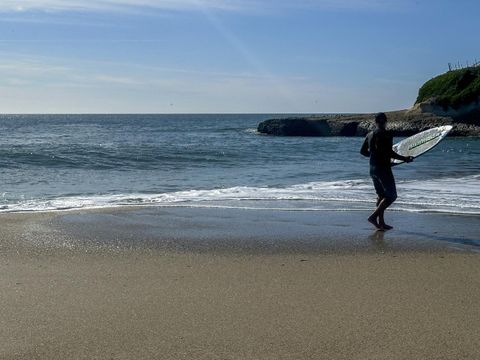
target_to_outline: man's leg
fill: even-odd
[[[382,230],[389,230],[393,228],[385,223],[384,216],[385,210],[396,200],[397,196],[395,180],[391,171],[384,171],[380,172],[371,174],[373,180],[374,186],[378,196],[377,201],[377,208],[367,220],[374,225],[377,229]]]
[[[379,218],[378,222],[381,227],[386,230],[390,230],[394,228],[393,227],[385,223],[384,217],[384,213],[387,208],[394,203],[397,198],[397,192],[396,187],[395,180],[391,171],[386,173],[384,177],[382,177],[382,182],[384,189],[385,193],[385,197],[387,200],[388,205],[386,206],[384,211],[379,214]]]
[[[378,217],[378,222],[380,226],[381,227],[386,230],[390,230],[394,228],[393,227],[389,225],[386,224],[384,218],[384,211],[380,213]],[[391,205],[390,203],[389,207]]]
[[[379,212],[378,218],[376,220],[378,219],[377,224],[380,225],[375,227],[379,228],[383,228],[385,230],[389,230],[393,229],[393,227],[389,225],[386,224],[384,218],[384,213],[386,209],[383,211]],[[378,209],[380,204],[385,198],[386,197],[382,197],[378,196],[376,204],[376,208]],[[371,219],[368,220],[371,222],[373,222],[369,220]]]
[[[379,216],[374,216],[375,212],[367,219],[367,220],[374,225],[377,229],[381,230],[383,228],[380,225],[381,220],[384,224],[383,215],[383,213],[381,217]],[[376,209],[378,209],[380,204],[384,198],[382,195],[378,195],[376,203]]]
[[[388,198],[384,198],[380,200],[379,204],[376,209],[368,219],[368,221],[374,225],[378,230],[388,230],[392,228],[392,227],[384,223],[384,213],[387,208],[394,202],[394,199]]]
[[[370,173],[377,196],[376,206],[377,210],[384,197],[384,188],[380,178],[376,172],[372,172]],[[378,216],[372,214],[367,220],[378,229],[380,230],[381,228],[378,221]]]

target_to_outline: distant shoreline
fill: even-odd
[[[259,123],[257,129],[259,133],[270,135],[283,136],[321,136],[364,136],[374,128],[374,113],[366,113],[364,114],[341,114],[306,116],[283,118],[273,118]],[[413,110],[400,110],[398,111],[386,112],[389,119],[388,127],[394,136],[410,136],[414,134],[437,126],[450,125],[455,126],[449,136],[468,137],[480,137],[480,118],[473,120],[471,118],[455,119],[451,117],[437,115],[430,113]]]

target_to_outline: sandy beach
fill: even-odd
[[[0,359],[472,359],[479,358],[478,334],[480,330],[480,280],[478,276],[480,257],[468,243],[471,234],[464,234],[467,245],[426,238],[413,247],[412,236],[401,232],[374,239],[368,225],[357,231],[358,239],[347,234],[353,229],[347,226],[339,227],[336,232],[322,231],[322,221],[344,225],[349,216],[338,214],[317,222],[317,241],[309,240],[308,224],[312,214],[290,214],[292,233],[302,228],[303,242],[287,233],[277,247],[268,235],[276,238],[284,221],[279,214],[262,214],[265,225],[256,238],[244,230],[251,227],[249,216],[258,219],[260,214],[246,215],[239,220],[236,213],[223,210],[223,217],[231,217],[231,225],[212,211],[185,209],[141,209],[43,214],[14,214],[2,216],[2,236],[0,258],[1,313],[0,318]],[[225,236],[214,219],[230,229],[232,240],[243,233],[245,242],[217,240]],[[452,217],[449,227],[462,226],[463,217]],[[411,221],[407,215],[398,216],[397,224]],[[135,239],[142,246],[133,246]],[[409,230],[416,233],[414,224]],[[425,216],[422,224],[429,224]]]

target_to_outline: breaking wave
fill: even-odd
[[[103,208],[127,206],[160,206],[222,208],[293,211],[352,211],[371,210],[375,200],[373,187],[369,179],[357,179],[355,180],[313,182],[283,187],[238,187],[188,190],[162,193],[131,193],[76,195],[70,195],[47,198],[25,199],[9,202],[7,194],[3,194],[4,200],[0,212],[36,212]],[[399,211],[480,215],[480,174],[458,178],[443,178],[428,180],[401,181],[397,183],[399,197],[392,209]]]

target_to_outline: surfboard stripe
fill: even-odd
[[[442,136],[442,134],[439,134],[430,138],[425,139],[425,140],[413,145],[413,146],[410,147],[409,150],[412,150],[418,147],[436,139]]]

